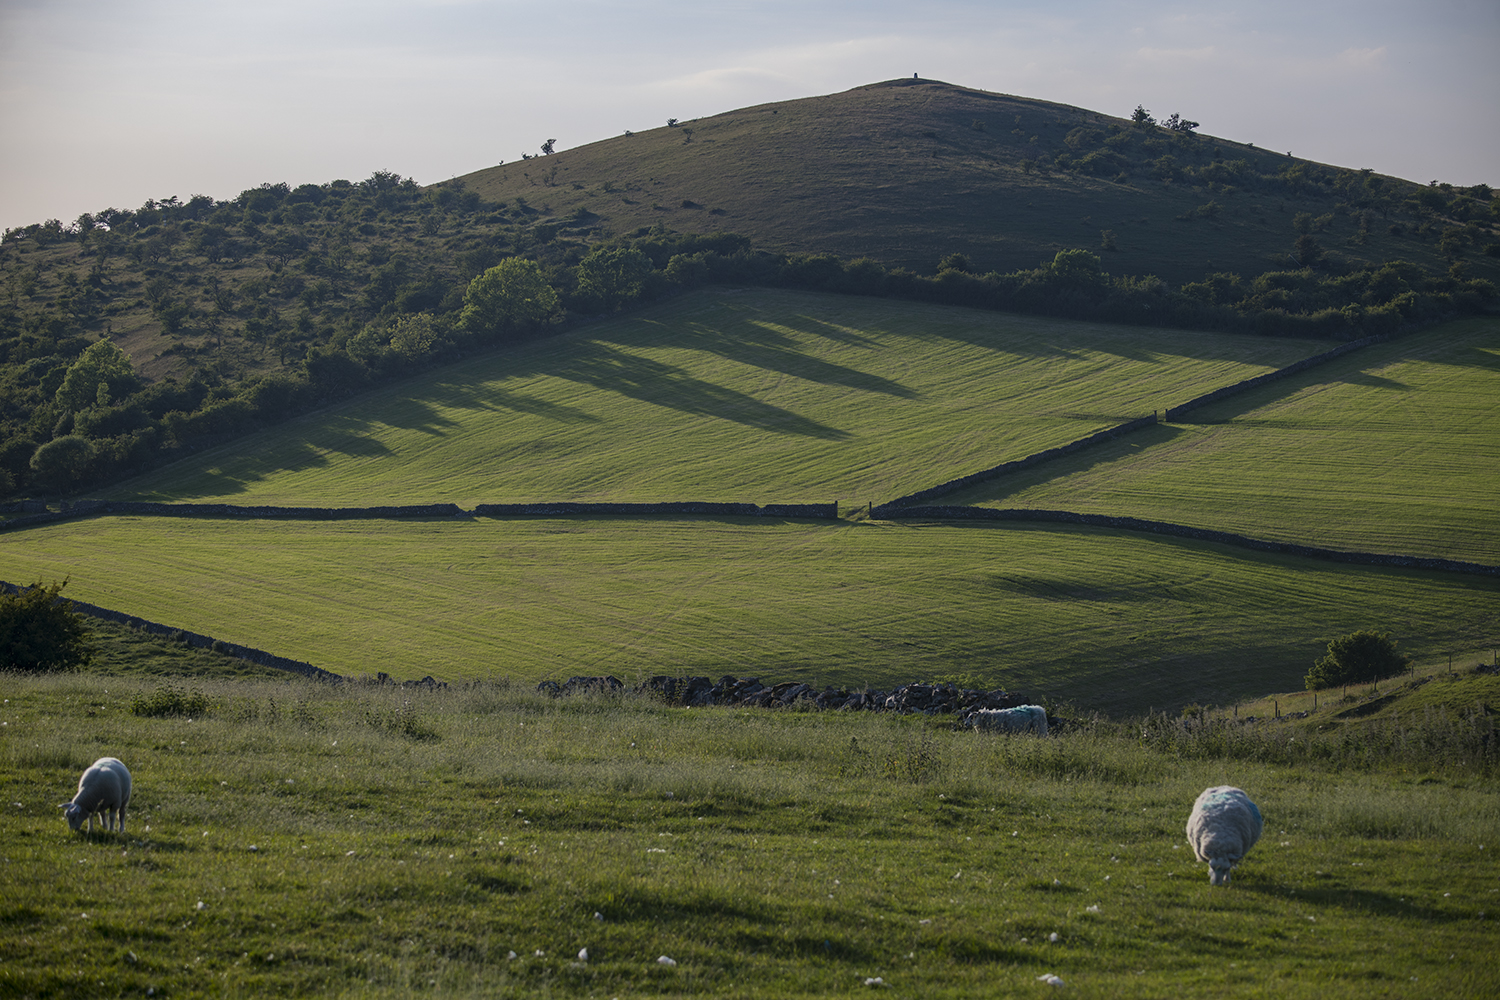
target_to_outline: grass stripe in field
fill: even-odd
[[[609,672],[631,681],[663,671],[878,686],[968,672],[988,683],[1117,712],[1196,702],[1225,704],[1241,696],[1294,688],[1331,637],[1360,628],[1390,629],[1408,652],[1432,656],[1489,641],[1500,580],[1336,565],[1258,554],[1175,539],[1050,526],[908,526],[881,522],[769,523],[755,519],[638,520],[606,518],[519,521],[330,523],[201,521],[104,517],[12,534],[0,539],[0,578],[21,582],[72,576],[69,594],[92,603],[299,659],[339,673],[453,679],[502,675],[525,681]]]
[[[782,291],[712,289],[524,348],[476,357],[188,459],[110,491],[109,498],[342,506],[402,502],[474,504],[544,500],[815,502],[878,502],[1078,438],[1322,351],[1328,342],[1112,326],[875,299]]]
[[[1500,320],[1488,318],[1457,322],[1365,349],[1308,372],[1195,411],[1181,423],[1153,428],[1081,454],[942,498],[944,503],[1063,509],[1161,520],[1316,546],[1497,563],[1500,555]]]

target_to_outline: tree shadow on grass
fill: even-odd
[[[1265,896],[1283,899],[1291,898],[1308,905],[1327,908],[1337,907],[1347,910],[1425,922],[1443,922],[1472,921],[1472,916],[1459,912],[1420,905],[1387,892],[1343,887],[1291,887],[1275,881],[1254,881],[1235,887]]]
[[[920,398],[920,393],[890,379],[813,356],[805,351],[805,346],[771,321],[749,317],[737,317],[733,322],[712,325],[696,322],[666,324],[642,319],[622,326],[612,342],[637,347],[671,347],[696,349],[751,367],[779,373],[819,384],[839,386],[909,399]],[[804,331],[811,337],[827,337],[826,329],[837,329],[822,323],[823,328]],[[875,341],[863,337],[860,346],[880,347]],[[845,343],[853,342],[850,334],[843,332],[837,339]],[[815,321],[799,316],[800,320],[812,326]]]
[[[589,353],[560,358],[541,369],[544,373],[692,415],[727,420],[775,433],[797,435],[826,440],[844,440],[852,436],[847,432],[818,422],[733,389],[697,378],[679,367],[629,353],[602,343],[595,343]]]

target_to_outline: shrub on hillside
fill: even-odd
[[[1326,654],[1316,662],[1305,678],[1307,689],[1313,690],[1353,683],[1365,683],[1404,672],[1409,664],[1409,658],[1396,652],[1396,643],[1388,634],[1365,629],[1333,639],[1328,645]]]
[[[207,713],[210,707],[209,698],[200,692],[192,691],[186,692],[174,685],[165,685],[149,695],[138,694],[133,698],[131,708],[132,714],[143,717],[170,717],[175,716],[198,717]]]
[[[94,651],[87,645],[85,628],[81,616],[73,611],[70,602],[59,598],[60,592],[67,583],[67,579],[46,586],[40,582],[20,593],[0,595],[0,669],[28,672],[69,669],[88,664]]]

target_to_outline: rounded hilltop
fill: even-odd
[[[1285,264],[1299,212],[1319,221],[1318,238],[1352,260],[1408,259],[1437,264],[1432,246],[1361,224],[1349,184],[1389,197],[1416,185],[1299,160],[1195,131],[1142,123],[1070,105],[977,90],[935,80],[902,78],[861,86],[840,93],[764,104],[659,126],[476,171],[459,180],[491,202],[521,203],[560,223],[602,236],[623,236],[655,225],[682,232],[733,232],[750,237],[759,250],[869,258],[929,274],[949,254],[960,253],[980,272],[1034,267],[1064,248],[1102,250],[1106,269],[1115,274],[1153,274],[1175,283],[1201,279],[1206,268],[1252,275]]]

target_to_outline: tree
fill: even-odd
[[[540,147],[544,155],[551,155],[554,151],[554,145],[557,140],[549,138]]]
[[[612,311],[640,297],[644,292],[653,270],[652,262],[641,249],[634,247],[600,247],[589,253],[577,266],[578,296],[587,307]]]
[[[139,386],[128,356],[108,338],[97,341],[88,347],[74,364],[69,367],[56,394],[57,401],[67,410],[76,411],[95,405],[100,397],[100,385],[105,386],[110,399],[125,395]]]
[[[1139,127],[1145,127],[1154,126],[1157,124],[1155,119],[1147,109],[1138,104],[1132,115],[1132,122]]]
[[[93,651],[86,642],[87,634],[80,615],[73,611],[71,603],[58,595],[69,580],[45,586],[39,581],[29,589],[13,594],[0,595],[0,669],[33,672],[70,669],[89,664]]]
[[[1409,658],[1396,652],[1397,643],[1388,634],[1370,630],[1361,630],[1337,638],[1328,643],[1326,655],[1317,661],[1305,678],[1307,689],[1313,690],[1351,683],[1369,682],[1404,672],[1410,662]]]
[[[464,295],[464,302],[459,321],[464,330],[486,336],[495,336],[539,327],[556,313],[558,306],[558,294],[546,281],[537,262],[526,258],[510,257],[501,261],[471,281]]]
[[[1310,234],[1304,234],[1297,239],[1296,246],[1296,259],[1302,266],[1312,268],[1323,262],[1324,252],[1316,238]]]
[[[38,446],[30,460],[30,466],[35,480],[41,485],[62,491],[68,489],[85,476],[96,454],[95,446],[85,437],[74,434],[67,434]]]
[[[1200,126],[1199,122],[1189,120],[1181,118],[1178,113],[1174,112],[1166,121],[1164,125],[1168,130],[1185,133],[1192,133]]]
[[[1097,255],[1081,249],[1058,251],[1047,267],[1052,275],[1069,283],[1078,284],[1089,284],[1098,283],[1102,278],[1102,262]]]

